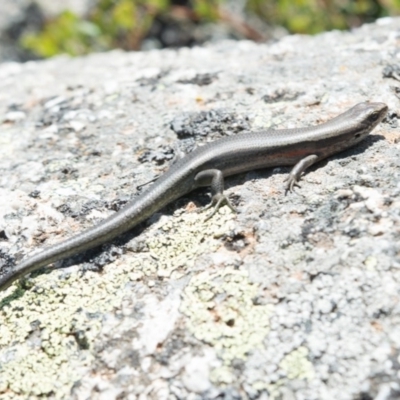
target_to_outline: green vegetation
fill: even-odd
[[[360,0],[356,1],[340,0],[326,0],[322,1],[314,0],[276,0],[270,1],[248,0],[249,8],[264,19],[285,26],[290,32],[297,33],[305,33],[312,34],[327,30],[338,29],[347,29],[361,24],[365,22],[370,22],[380,17],[388,15],[400,9],[400,1],[396,0]]]
[[[196,25],[210,21],[218,23],[222,21],[250,39],[260,39],[263,33],[258,33],[252,28],[238,29],[238,17],[224,10],[224,5],[230,0],[194,0],[186,2],[192,6],[176,6],[172,0],[97,0],[97,5],[85,19],[79,18],[70,11],[66,11],[53,20],[47,21],[40,32],[25,34],[21,40],[21,46],[42,57],[48,57],[61,53],[80,55],[95,51],[105,50],[117,47],[129,50],[139,49],[142,41],[148,33],[155,19],[168,18],[179,23],[185,20]],[[256,16],[271,25],[281,25],[293,33],[307,33],[312,34],[331,29],[346,29],[374,20],[379,17],[398,14],[400,10],[400,0],[247,0],[246,6],[247,12]]]
[[[105,49],[111,45],[110,41],[107,41],[107,36],[102,33],[100,27],[94,23],[88,20],[82,20],[69,11],[66,11],[54,20],[48,22],[44,27],[42,31],[34,34],[30,33],[22,37],[21,42],[23,47],[43,57],[49,57],[61,53],[65,53],[73,55],[81,55],[93,51]]]

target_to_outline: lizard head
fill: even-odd
[[[364,102],[356,105],[347,111],[351,114],[351,119],[355,125],[361,128],[355,130],[354,138],[358,141],[357,139],[361,140],[373,130],[383,119],[386,115],[388,111],[388,107],[385,103],[375,102]]]

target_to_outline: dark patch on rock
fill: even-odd
[[[206,73],[202,74],[198,74],[194,77],[190,79],[182,79],[178,80],[179,83],[188,84],[194,84],[200,86],[205,86],[210,84],[215,80],[217,79],[218,75],[215,73]]]
[[[249,121],[247,117],[242,117],[235,113],[230,112],[226,110],[218,110],[202,111],[198,113],[191,112],[183,113],[174,118],[170,125],[171,129],[176,133],[179,139],[185,139],[190,138],[201,139],[206,136],[210,139],[214,139],[239,133],[250,129]]]

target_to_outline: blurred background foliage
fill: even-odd
[[[322,31],[336,29],[349,29],[383,16],[398,15],[400,10],[400,0],[240,0],[93,0],[93,5],[85,17],[80,17],[68,10],[53,18],[44,20],[39,30],[25,33],[20,39],[21,46],[39,57],[48,57],[62,53],[73,55],[79,55],[116,48],[128,50],[137,50],[145,48],[175,47],[197,44],[210,38],[206,35],[195,35],[199,27],[223,26],[227,37],[264,41],[272,38],[271,27],[284,27],[288,33],[299,33],[314,34]],[[170,27],[175,27],[175,33],[171,35]]]

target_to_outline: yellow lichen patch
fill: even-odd
[[[217,239],[234,227],[233,224],[232,212],[226,207],[222,207],[214,217],[206,221],[204,213],[186,212],[177,217],[166,222],[161,221],[152,228],[162,231],[162,234],[154,235],[147,242],[152,258],[158,261],[149,266],[149,270],[144,272],[148,275],[156,273],[159,278],[172,277],[177,279],[186,273],[187,269],[193,266],[198,255],[213,252],[221,246],[221,242]]]
[[[213,371],[211,378],[217,383],[228,383],[232,378],[228,367],[234,359],[245,359],[248,353],[258,348],[262,348],[264,338],[269,333],[269,319],[272,309],[270,305],[256,305],[254,300],[258,294],[258,287],[249,281],[247,272],[227,268],[217,272],[203,272],[193,277],[184,292],[181,308],[181,312],[188,316],[187,326],[195,337],[208,343],[214,347],[223,361],[223,366]]]
[[[203,214],[185,212],[181,215],[170,219],[166,218],[150,227],[147,233],[150,253],[129,254],[122,257],[116,262],[105,267],[102,274],[87,272],[83,275],[76,270],[66,278],[64,273],[57,270],[29,279],[33,286],[30,290],[16,289],[14,285],[0,295],[0,400],[24,398],[34,399],[49,396],[62,399],[70,397],[71,388],[89,371],[95,356],[93,346],[95,339],[102,328],[102,319],[104,314],[120,307],[126,283],[154,275],[161,277],[183,275],[193,263],[199,254],[216,250],[221,244],[218,238],[232,227],[232,214],[225,207],[206,223]]]
[[[280,363],[282,370],[286,372],[288,379],[312,379],[314,376],[314,369],[312,363],[307,359],[308,353],[308,349],[304,347],[300,347],[285,356]]]
[[[279,366],[286,376],[279,379],[273,383],[269,383],[262,380],[257,381],[252,384],[253,389],[260,391],[267,391],[270,399],[282,398],[281,388],[287,386],[290,380],[302,379],[311,380],[315,374],[313,364],[307,359],[308,353],[308,349],[302,346],[301,346],[284,357],[279,364]]]
[[[69,279],[60,279],[60,272],[56,271],[31,279],[35,286],[7,304],[0,309],[0,399],[17,398],[36,398],[51,394],[56,398],[68,398],[72,387],[85,373],[93,361],[93,353],[92,344],[100,329],[103,315],[121,303],[123,293],[120,289],[129,281],[129,276],[124,269],[109,265],[104,274],[89,272],[82,276],[77,272],[70,275]],[[16,289],[14,285],[5,292],[6,296]]]

